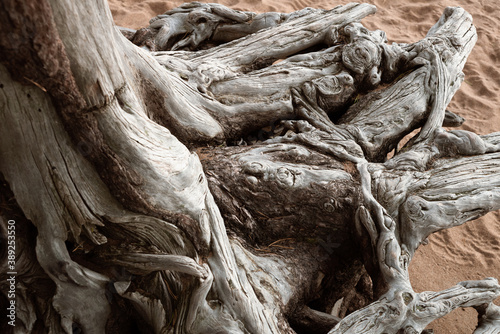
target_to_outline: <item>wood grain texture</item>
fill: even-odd
[[[462,282],[441,292],[414,292],[409,279],[408,266],[418,246],[432,233],[463,224],[500,207],[500,134],[481,136],[465,131],[445,131],[442,124],[461,124],[446,108],[463,79],[462,69],[477,37],[470,15],[460,8],[449,8],[421,42],[388,45],[383,31],[368,31],[359,21],[376,10],[372,5],[349,4],[330,10],[305,9],[291,14],[239,12],[216,4],[188,4],[154,18],[146,30],[138,31],[131,40],[158,53],[131,44],[113,24],[105,1],[82,3],[64,0],[13,9],[14,3],[1,4],[14,21],[47,28],[51,40],[37,48],[33,35],[6,29],[15,34],[1,39],[0,132],[8,135],[0,143],[0,170],[17,201],[16,207],[37,230],[35,254],[19,264],[24,267],[37,264],[39,270],[19,278],[28,291],[35,288],[34,276],[50,282],[52,294],[43,302],[25,299],[22,321],[26,332],[34,332],[35,323],[49,331],[70,333],[77,327],[85,333],[130,332],[139,327],[146,333],[422,333],[429,323],[459,307],[477,307],[481,318],[476,333],[494,333],[498,327],[498,307],[491,302],[500,295],[500,286],[495,278]],[[419,128],[421,132],[388,158],[404,136]],[[30,49],[12,62],[12,49]],[[19,243],[29,253],[28,243]]]

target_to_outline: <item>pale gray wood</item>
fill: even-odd
[[[473,334],[494,334],[500,332],[500,307],[492,303],[485,305],[483,305],[479,311],[479,323],[477,328]]]
[[[463,80],[462,69],[477,37],[470,15],[460,8],[448,8],[424,40],[416,43],[387,45],[384,32],[367,30],[358,21],[376,10],[370,5],[348,4],[329,11],[309,9],[290,14],[269,13],[258,15],[211,4],[189,4],[156,17],[150,25],[160,46],[177,50],[152,53],[131,44],[112,23],[111,14],[104,1],[50,1],[54,26],[66,52],[59,55],[69,63],[66,75],[83,99],[70,110],[61,105],[59,91],[67,82],[45,87],[26,74],[33,85],[23,85],[1,65],[0,132],[7,135],[0,142],[0,169],[26,219],[31,220],[38,233],[35,251],[24,241],[19,244],[30,257],[18,262],[22,268],[35,265],[37,270],[19,281],[20,286],[32,289],[34,279],[52,281],[58,289],[44,301],[24,299],[26,314],[20,318],[27,333],[32,331],[38,313],[47,331],[72,333],[74,324],[87,333],[104,333],[117,313],[113,298],[120,298],[155,333],[371,333],[421,333],[429,323],[459,307],[477,307],[482,317],[476,333],[496,333],[498,326],[498,307],[491,302],[500,295],[497,279],[463,282],[441,292],[413,292],[407,269],[418,246],[433,232],[462,224],[500,207],[500,134],[478,136],[467,131],[443,131],[442,124],[458,125],[463,121],[445,109]],[[373,303],[367,299],[356,311],[340,319],[330,315],[335,305],[345,314],[365,274],[370,276]],[[274,126],[283,127],[247,146],[212,145],[251,137],[252,131]],[[386,156],[406,134],[421,126],[420,133],[388,161]],[[213,42],[225,43],[205,50],[179,51]],[[177,32],[186,34],[185,38],[171,42]],[[78,246],[71,251],[65,242]],[[306,52],[311,46],[323,49]],[[322,309],[313,309],[314,300]]]

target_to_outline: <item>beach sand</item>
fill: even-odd
[[[439,18],[446,6],[461,6],[471,14],[478,33],[478,40],[464,69],[465,81],[447,108],[467,119],[461,128],[483,134],[500,131],[500,113],[497,108],[500,104],[500,11],[493,0],[447,1],[443,0],[431,1],[415,0],[411,1],[371,0],[366,2],[376,5],[378,10],[375,15],[365,18],[362,22],[370,29],[380,29],[386,32],[389,42],[414,42],[423,38],[429,29]],[[415,291],[436,291],[448,288],[461,281],[482,279],[486,277],[500,278],[500,212],[493,212],[479,219],[453,229],[442,231],[431,236],[428,245],[420,247],[410,266],[411,278]],[[171,1],[109,0],[110,7],[116,24],[125,27],[137,29],[148,25],[149,19],[181,4],[186,1]],[[346,1],[284,0],[279,1],[265,0],[213,0],[208,2],[220,3],[235,9],[257,12],[290,12],[308,7],[329,9],[350,2]],[[477,313],[471,308],[456,310],[447,316],[432,323],[429,327],[439,334],[473,333],[477,322]]]

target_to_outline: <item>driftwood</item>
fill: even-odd
[[[89,333],[425,333],[427,324],[459,307],[476,307],[481,318],[476,333],[499,333],[500,324],[499,307],[492,303],[500,294],[500,286],[495,278],[463,282],[442,292],[414,292],[407,271],[416,249],[433,232],[460,225],[500,207],[500,133],[481,136],[462,130],[446,131],[443,126],[459,126],[464,119],[445,109],[463,80],[462,68],[478,37],[469,14],[460,8],[447,8],[425,39],[414,44],[388,44],[383,31],[368,31],[358,21],[376,11],[372,5],[350,4],[330,10],[305,9],[291,14],[240,12],[215,4],[187,4],[152,19],[150,26],[137,32],[115,28],[105,1],[15,1],[1,3],[0,72],[0,169],[2,177],[2,235],[7,235],[7,221],[16,221],[16,330],[20,332]],[[7,264],[2,266],[1,292],[7,291]],[[417,128],[421,130],[401,148],[403,138]]]

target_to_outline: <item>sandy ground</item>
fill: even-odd
[[[472,14],[479,38],[464,70],[466,75],[464,83],[449,105],[448,109],[466,118],[466,123],[461,128],[481,134],[500,131],[500,112],[496,111],[500,103],[500,48],[500,11],[493,0],[481,0],[449,1],[445,0],[429,1],[418,0],[406,1],[382,0],[365,1],[378,7],[377,14],[364,19],[363,23],[370,29],[380,29],[386,32],[389,42],[414,42],[423,38],[428,30],[439,18],[446,6],[460,6]],[[500,212],[493,212],[482,218],[459,227],[437,233],[431,236],[429,244],[420,248],[411,264],[411,276],[415,291],[435,291],[448,288],[463,280],[473,280],[494,277],[500,278]],[[173,1],[109,0],[114,19],[117,25],[132,28],[144,27],[152,17],[181,4],[186,1]],[[328,9],[350,1],[316,0],[283,0],[279,1],[267,0],[211,0],[236,9],[257,12],[279,11],[288,13],[308,6]],[[430,327],[440,334],[472,333],[477,323],[475,310],[470,309],[459,309],[442,319],[435,321]]]

